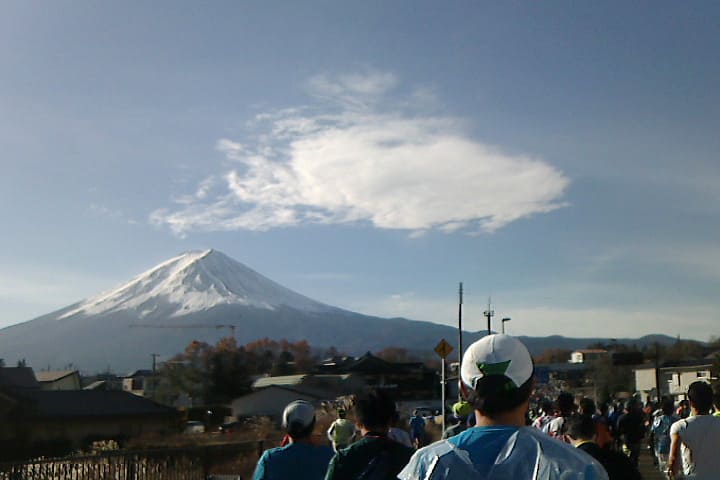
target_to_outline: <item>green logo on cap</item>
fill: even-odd
[[[508,361],[495,363],[485,363],[483,362],[475,364],[479,370],[484,376],[493,375],[505,375],[506,372],[511,362],[509,359]]]

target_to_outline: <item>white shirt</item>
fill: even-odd
[[[679,435],[682,442],[681,447],[681,452],[683,468],[683,473],[690,478],[700,480],[717,478],[720,471],[720,455],[718,455],[718,447],[720,443],[720,417],[715,417],[711,415],[699,415],[677,421],[671,426],[670,433],[671,437],[675,434]]]

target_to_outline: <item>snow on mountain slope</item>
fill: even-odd
[[[283,306],[307,312],[324,312],[337,311],[336,308],[317,302],[294,292],[270,280],[242,264],[216,250],[186,252],[166,261],[136,277],[120,287],[81,302],[74,308],[57,318],[63,319],[76,315],[93,315],[130,310],[136,311],[142,318],[161,308],[167,314],[166,306],[170,306],[170,316],[180,316],[207,310],[220,305],[241,305],[270,310]]]

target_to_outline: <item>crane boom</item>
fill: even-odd
[[[130,324],[129,327],[132,328],[172,328],[176,329],[197,328],[212,328],[216,329],[229,328],[231,331],[232,338],[236,338],[235,334],[237,325],[233,324],[189,324],[185,325],[173,324]]]

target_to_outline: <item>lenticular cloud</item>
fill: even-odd
[[[458,121],[448,118],[398,112],[381,112],[376,108],[378,91],[373,89],[373,98],[357,98],[352,102],[348,101],[350,95],[359,96],[358,89],[347,86],[347,78],[354,78],[364,84],[373,84],[371,79],[344,77],[345,83],[326,88],[341,99],[335,111],[288,109],[275,114],[258,117],[263,124],[247,143],[228,139],[219,140],[218,146],[234,167],[212,179],[202,179],[195,194],[177,200],[177,208],[156,211],[152,215],[153,222],[167,225],[179,235],[193,230],[264,230],[295,225],[361,223],[384,229],[399,229],[418,233],[436,229],[443,231],[493,231],[517,220],[562,207],[561,197],[569,182],[564,174],[544,160],[530,156],[506,154],[499,148],[486,145],[463,134]]]

